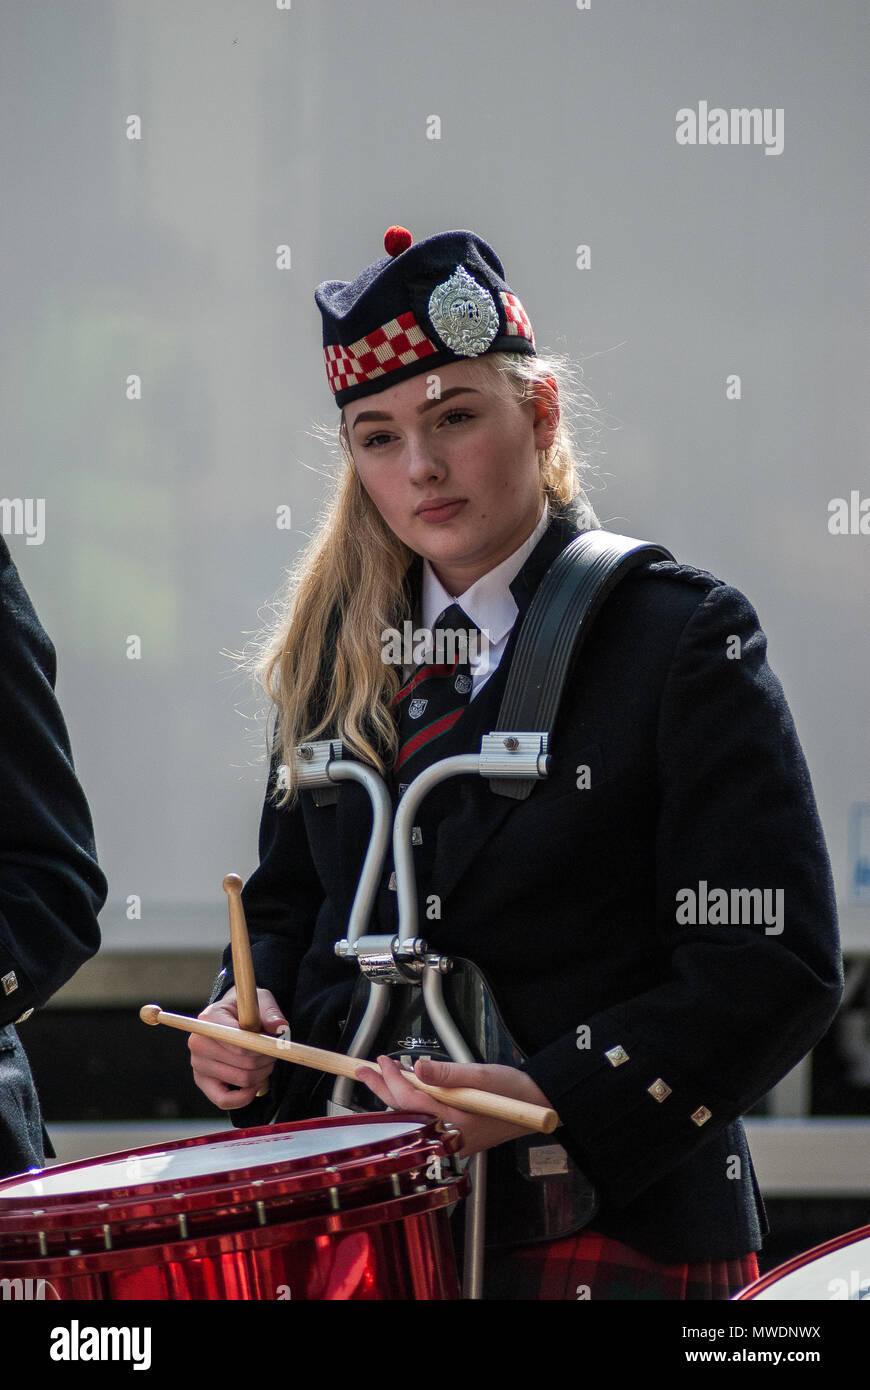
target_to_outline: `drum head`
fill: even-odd
[[[0,1217],[22,1207],[62,1205],[181,1191],[260,1180],[276,1175],[288,1176],[329,1167],[350,1159],[400,1150],[403,1145],[419,1143],[432,1117],[382,1114],[315,1120],[196,1137],[163,1145],[115,1153],[15,1176],[0,1183]]]
[[[768,1300],[773,1301],[870,1301],[870,1226],[864,1226],[820,1245],[782,1264],[739,1292],[732,1301]]]

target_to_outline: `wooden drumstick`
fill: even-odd
[[[241,896],[243,881],[239,875],[232,873],[225,876],[222,885],[228,899],[230,940],[237,999],[237,1009],[240,1029],[259,1035],[262,1027],[248,931]],[[257,1091],[258,1098],[267,1095],[269,1088],[267,1083]]]
[[[263,1034],[245,1033],[234,1028],[164,1011],[155,1003],[140,1008],[140,1018],[148,1025],[161,1024],[212,1038],[224,1043],[323,1071],[356,1079],[361,1068],[368,1067],[380,1074],[377,1063]],[[438,1087],[422,1082],[413,1071],[402,1070],[404,1079],[433,1098],[457,1109],[498,1119],[546,1134],[551,1133],[561,1123],[555,1110],[469,1087]]]

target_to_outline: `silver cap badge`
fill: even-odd
[[[435,287],[430,296],[427,308],[432,327],[443,343],[456,354],[469,357],[484,353],[499,332],[499,318],[492,296],[486,288],[478,283],[462,266],[458,266],[449,278]]]

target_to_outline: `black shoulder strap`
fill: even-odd
[[[543,578],[523,621],[502,702],[496,732],[551,732],[565,684],[574,661],[598,611],[613,588],[633,568],[657,560],[675,559],[665,547],[603,530],[591,530],[576,537],[557,557]],[[536,782],[529,778],[515,779],[490,779],[490,788],[498,794],[516,799],[526,799]]]

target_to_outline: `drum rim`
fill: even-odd
[[[434,1157],[448,1162],[459,1141],[451,1136],[426,1133],[428,1125],[416,1133],[415,1142],[308,1172],[290,1174],[282,1173],[263,1178],[135,1198],[56,1205],[49,1209],[26,1207],[18,1211],[0,1214],[0,1244],[17,1236],[33,1238],[40,1232],[89,1230],[109,1225],[117,1237],[137,1233],[126,1228],[155,1220],[177,1221],[182,1215],[203,1214],[213,1209],[234,1209],[296,1196],[306,1198],[335,1189],[353,1190],[423,1167]]]
[[[855,1243],[859,1240],[870,1237],[870,1223],[822,1243],[807,1251],[792,1257],[760,1277],[733,1296],[731,1301],[747,1301],[754,1298],[766,1288],[799,1269],[839,1249]]]
[[[246,1228],[224,1233],[216,1232],[197,1238],[74,1255],[37,1256],[21,1260],[0,1260],[0,1277],[44,1279],[49,1285],[53,1278],[92,1277],[117,1271],[131,1271],[148,1266],[199,1260],[213,1260],[221,1256],[258,1251],[309,1240],[326,1235],[333,1236],[434,1215],[467,1196],[470,1189],[469,1174],[465,1172],[445,1179],[423,1192],[410,1192],[365,1206],[321,1214],[301,1221]]]
[[[56,1208],[105,1210],[103,1203],[140,1201],[170,1197],[179,1192],[206,1192],[218,1186],[225,1188],[260,1181],[319,1173],[366,1159],[385,1160],[384,1141],[366,1141],[340,1149],[338,1159],[331,1162],[328,1149],[314,1161],[311,1155],[259,1164],[242,1165],[210,1173],[90,1189],[86,1193],[60,1192],[54,1194],[5,1197],[5,1192],[14,1185],[37,1180],[42,1176],[83,1171],[101,1164],[229,1142],[235,1143],[251,1138],[274,1137],[279,1134],[305,1132],[312,1129],[333,1129],[359,1124],[365,1127],[408,1121],[409,1133],[431,1130],[443,1145],[455,1137],[437,1128],[437,1117],[414,1111],[379,1111],[350,1116],[317,1117],[280,1124],[219,1131],[175,1141],[101,1154],[42,1169],[16,1174],[0,1181],[0,1230],[8,1229],[9,1220],[37,1210],[43,1215]],[[401,1145],[408,1143],[408,1136],[397,1135],[390,1143],[389,1153],[398,1152]],[[281,1173],[269,1172],[280,1165]]]

